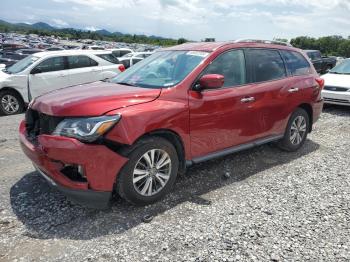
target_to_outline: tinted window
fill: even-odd
[[[290,74],[294,76],[311,74],[312,73],[310,65],[308,61],[300,54],[296,52],[290,51],[282,51],[282,54],[284,59],[286,63],[287,69]]]
[[[122,64],[123,64],[125,68],[129,68],[130,66],[130,59],[125,59],[127,60],[122,60]]]
[[[119,64],[120,63],[118,59],[112,54],[99,54],[95,55],[107,61],[115,64]]]
[[[126,54],[131,53],[132,52],[127,50],[124,50],[120,51],[120,53],[121,57],[122,56]]]
[[[233,86],[242,85],[246,83],[246,72],[244,54],[242,50],[233,50],[235,51],[230,51],[222,54],[213,61],[204,71],[201,75],[210,74],[219,74],[224,76],[225,80],[224,87],[228,87]]]
[[[142,60],[144,59],[141,58],[134,58],[132,59],[133,65],[141,61]]]
[[[97,66],[98,64],[97,62],[90,58],[86,56],[69,56],[68,59],[69,68],[72,69],[89,67],[93,66]]]
[[[246,51],[247,63],[250,75],[250,82],[260,82],[269,81],[273,80],[280,79],[286,76],[285,68],[284,63],[278,51],[274,50],[260,49],[251,49]]]
[[[54,58],[49,58],[44,61],[37,66],[35,67],[38,69],[43,73],[47,72],[51,72],[56,71],[65,70],[65,66],[64,57],[52,57]]]

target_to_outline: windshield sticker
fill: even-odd
[[[195,51],[191,51],[187,52],[187,55],[197,56],[201,57],[205,57],[209,55],[208,54],[207,52]]]

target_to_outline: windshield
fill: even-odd
[[[116,83],[128,85],[133,85],[148,88],[157,88],[170,87],[175,85],[182,81],[185,77],[207,57],[209,53],[205,52],[191,51],[162,51],[154,54],[143,60],[122,73],[112,80],[113,83]]]
[[[6,71],[11,74],[15,74],[21,72],[27,68],[40,58],[37,57],[32,55],[31,55],[19,61],[8,68],[7,69]]]
[[[329,73],[338,74],[350,74],[350,59],[346,59],[348,60],[345,60],[331,70],[330,69]]]

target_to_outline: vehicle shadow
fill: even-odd
[[[103,211],[88,209],[69,202],[61,193],[49,187],[46,182],[38,173],[34,172],[27,174],[12,187],[10,192],[11,204],[14,213],[26,228],[25,235],[33,238],[46,239],[56,238],[69,239],[91,239],[110,234],[120,234],[142,223],[145,215],[157,216],[175,207],[181,203],[188,201],[198,205],[211,205],[211,201],[206,199],[203,195],[211,191],[237,183],[261,172],[279,165],[285,164],[318,150],[319,145],[308,139],[304,146],[297,152],[291,153],[283,152],[272,144],[262,146],[223,158],[196,165],[190,168],[184,176],[178,178],[173,191],[162,201],[146,207],[135,207],[120,199],[114,200],[110,209]],[[272,171],[268,176],[275,176]]]
[[[350,106],[336,105],[329,104],[325,104],[323,110],[323,112],[328,113],[334,115],[339,115],[350,116]]]

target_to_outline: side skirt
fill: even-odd
[[[187,167],[192,165],[214,159],[218,158],[234,153],[248,149],[268,143],[280,140],[285,136],[283,135],[273,135],[275,136],[271,136],[253,141],[248,143],[236,146],[212,153],[209,154],[204,156],[193,158],[192,160],[188,160],[186,161],[186,165]]]

